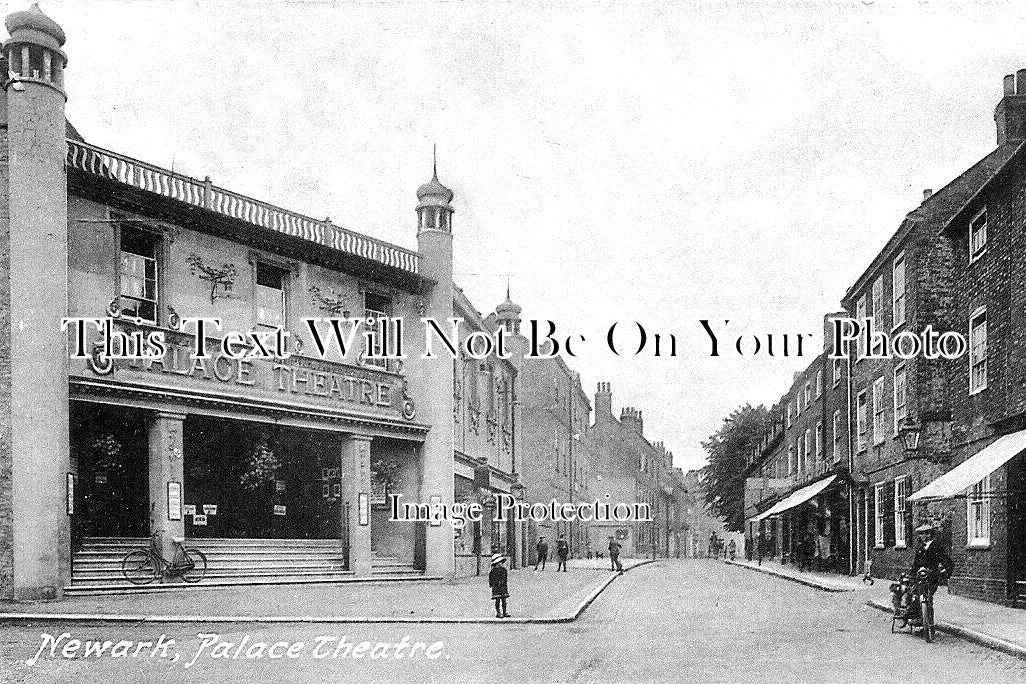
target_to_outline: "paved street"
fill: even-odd
[[[19,682],[247,681],[302,682],[354,679],[365,681],[618,681],[1001,682],[1026,681],[1026,662],[941,634],[932,646],[907,633],[891,635],[886,615],[862,605],[864,596],[823,592],[737,567],[705,560],[661,562],[639,568],[616,580],[576,623],[557,625],[381,625],[195,628],[144,626],[66,627],[76,638],[156,641],[161,633],[175,639],[179,660],[140,657],[66,660],[43,655],[32,668],[23,663],[39,649],[41,631],[64,631],[56,625],[5,626],[0,634],[1,680]],[[315,658],[312,653],[317,636],[344,636],[351,642],[398,642],[407,634],[411,641],[444,642],[440,658],[391,659]],[[305,642],[299,657],[258,660],[211,658],[212,645],[187,669],[201,644],[196,632],[218,631],[221,641]],[[937,613],[945,609],[941,595]]]

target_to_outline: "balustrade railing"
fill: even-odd
[[[250,224],[306,240],[415,274],[419,272],[419,256],[416,252],[337,226],[326,220],[320,221],[213,185],[208,176],[203,181],[79,141],[68,140],[67,165],[72,168],[244,221]]]

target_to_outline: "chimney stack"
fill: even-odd
[[[1003,97],[996,107],[994,115],[997,135],[997,143],[1000,145],[1012,142],[1018,142],[1026,139],[1026,69],[1020,69],[1014,74],[1006,75],[1003,80]]]
[[[634,407],[626,407],[622,409],[620,420],[621,424],[627,425],[636,430],[639,435],[643,435],[643,425],[642,412]]]
[[[611,403],[611,384],[607,382],[599,382],[597,386],[597,391],[595,397],[595,417],[596,423],[601,420],[605,420],[612,416]]]
[[[923,190],[923,202],[924,202],[929,199],[932,195],[933,194],[933,190],[928,188]]]

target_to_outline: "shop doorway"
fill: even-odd
[[[148,412],[135,409],[72,401],[70,405],[70,451],[72,471],[76,474],[75,513],[71,521],[73,539],[76,545],[85,537],[144,537],[149,535],[148,506]]]

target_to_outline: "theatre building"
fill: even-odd
[[[474,357],[483,351],[486,336],[494,340],[495,323],[482,317],[459,287],[454,287],[454,313],[465,321],[461,328],[464,344],[452,366],[453,390],[451,407],[454,432],[455,501],[466,504],[479,503],[482,509],[482,520],[470,522],[455,531],[455,552],[456,574],[462,576],[488,574],[491,554],[501,553],[510,557],[510,567],[519,567],[525,557],[522,530],[525,524],[515,522],[512,515],[497,515],[496,494],[502,494],[521,499],[518,459],[523,452],[515,413],[519,382],[514,358],[502,359],[493,354],[483,359]]]
[[[515,375],[505,362],[457,362],[436,342],[436,358],[425,360],[422,315],[444,321],[456,313],[484,326],[452,282],[452,193],[434,178],[417,190],[415,251],[318,220],[86,143],[65,121],[63,30],[35,7],[8,16],[1,162],[3,307],[7,321],[0,333],[0,406],[0,597],[39,598],[120,582],[118,560],[156,531],[208,551],[208,582],[271,581],[333,581],[350,577],[451,576],[456,570],[452,525],[388,521],[387,495],[450,506],[456,488],[509,491],[515,463],[511,390]],[[78,345],[74,331],[60,332],[63,318],[109,319],[123,349],[142,357],[140,341],[162,332],[166,348],[148,358],[105,358],[96,325],[88,325],[84,340],[87,358],[71,358]],[[312,317],[356,319],[376,330],[365,342],[361,331],[343,355],[324,323],[323,351],[302,319]],[[259,352],[277,330],[288,331],[287,358],[235,358],[220,345],[229,331],[245,335],[232,349]],[[486,525],[468,548],[511,549],[518,531]],[[391,317],[404,319],[403,359],[378,358],[399,339]],[[198,336],[194,318],[219,318]]]

